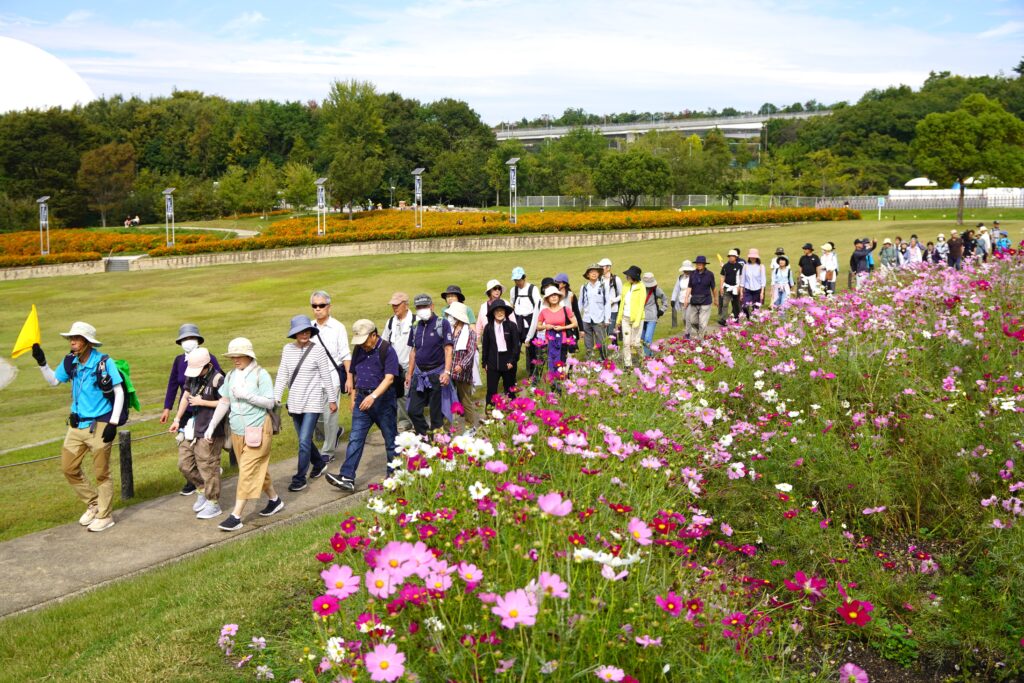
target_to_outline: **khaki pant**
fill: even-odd
[[[465,382],[461,381],[454,381],[455,386],[458,399],[463,408],[465,424],[469,427],[476,427],[479,421],[479,413],[474,402],[474,387],[472,381]]]
[[[94,422],[95,429],[91,433],[90,429],[69,428],[61,451],[61,465],[64,476],[79,498],[87,507],[97,506],[97,518],[109,518],[112,513],[113,484],[110,477],[109,464],[112,443],[103,443],[102,435],[106,422]],[[98,489],[94,489],[84,475],[82,465],[85,454],[91,451],[93,456],[93,467]]]
[[[639,351],[642,344],[642,320],[637,322],[641,323],[635,327],[629,317],[623,317],[622,322],[622,341],[621,348],[625,367],[632,367],[632,354],[634,350]]]
[[[697,339],[701,339],[705,336],[710,319],[711,313],[711,304],[699,305],[690,304],[686,310],[686,322],[688,333]]]
[[[221,485],[220,478],[220,468],[221,462],[220,453],[225,441],[224,436],[217,436],[211,444],[201,437],[192,442],[184,440],[179,444],[178,468],[184,477],[198,489],[202,490],[205,497],[209,500],[219,502]]]
[[[262,430],[262,442],[259,448],[252,448],[246,445],[244,435],[239,435],[232,432],[231,437],[238,463],[239,471],[236,496],[236,500],[251,500],[259,498],[261,492],[268,492],[272,485],[268,470],[272,435],[272,424],[269,416],[265,418]]]

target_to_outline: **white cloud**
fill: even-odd
[[[987,39],[1010,36],[1024,32],[1024,22],[1020,21],[1008,21],[999,26],[979,34],[978,38]]]
[[[99,93],[166,94],[174,87],[202,90],[238,99],[320,99],[327,93],[331,79],[357,78],[372,81],[381,89],[428,101],[448,96],[466,100],[490,123],[579,107],[598,113],[632,110],[670,111],[730,106],[755,109],[766,101],[784,104],[813,98],[826,102],[857,99],[865,90],[899,84],[920,85],[931,70],[973,74],[991,73],[1016,63],[1020,56],[1012,41],[997,41],[980,50],[973,36],[929,32],[910,19],[904,24],[851,14],[839,19],[815,14],[812,4],[796,10],[749,0],[715,6],[696,0],[652,0],[643,4],[608,0],[566,0],[556,3],[533,0],[445,0],[426,9],[359,8],[359,23],[309,20],[309,29],[302,37],[252,38],[252,29],[268,21],[260,12],[246,12],[228,23],[223,32],[177,22],[115,26],[93,18],[47,25],[31,22],[0,23],[5,32],[59,54],[80,55],[94,50],[104,57],[73,56],[66,59]]]

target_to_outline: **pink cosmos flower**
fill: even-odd
[[[369,593],[374,597],[381,599],[386,599],[394,593],[399,582],[393,580],[388,570],[384,568],[377,568],[368,572],[365,576],[364,582]]]
[[[568,586],[557,573],[541,572],[538,583],[543,594],[549,597],[555,597],[565,599],[569,599]]]
[[[653,647],[660,647],[662,643],[662,638],[652,638],[646,634],[644,635],[635,637],[635,642],[644,648]]]
[[[537,501],[541,511],[547,514],[558,517],[563,517],[569,514],[572,510],[572,502],[568,499],[563,499],[559,493],[555,492],[551,492],[540,496]]]
[[[480,582],[483,577],[483,573],[474,565],[463,562],[458,565],[458,575],[468,584],[475,584]]]
[[[495,474],[501,474],[505,472],[509,469],[507,464],[500,460],[493,460],[486,463],[485,468],[487,471]]]
[[[824,597],[823,589],[827,587],[827,581],[818,577],[813,576],[809,577],[802,571],[796,571],[792,581],[786,579],[784,582],[786,586],[790,591],[803,593],[813,604]]]
[[[339,600],[331,595],[320,595],[312,601],[312,608],[315,613],[322,617],[326,617],[331,615],[338,611],[339,607]]]
[[[496,604],[491,610],[493,614],[502,618],[502,625],[506,628],[511,629],[520,624],[527,626],[534,626],[537,612],[537,606],[531,599],[530,595],[523,589],[516,589],[497,598]]]
[[[378,644],[373,650],[365,655],[364,661],[372,681],[393,681],[401,677],[405,670],[404,665],[405,655],[397,650],[397,646],[393,644]]]
[[[652,544],[652,533],[650,529],[643,520],[633,517],[627,526],[628,534],[640,545],[645,546]]]
[[[840,683],[869,683],[869,677],[865,671],[853,663],[848,662],[840,668]]]
[[[321,572],[321,576],[324,581],[326,589],[326,593],[335,597],[342,601],[359,590],[360,577],[353,574],[352,569],[348,565],[339,566],[335,564],[328,569]]]
[[[672,591],[668,591],[664,597],[660,595],[656,596],[656,603],[666,612],[675,617],[679,616],[682,610],[683,602],[680,597]]]
[[[619,682],[623,680],[625,673],[623,670],[612,666],[599,666],[595,671],[595,675],[601,680]]]

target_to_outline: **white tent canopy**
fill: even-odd
[[[936,187],[939,185],[935,182],[930,180],[926,177],[917,177],[905,183],[905,187],[913,188],[924,187]]]

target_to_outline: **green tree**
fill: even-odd
[[[485,166],[485,171],[489,188],[495,192],[495,206],[501,205],[501,195],[509,190],[509,181],[507,161],[512,158],[521,158],[517,172],[517,185],[521,191],[525,191],[531,181],[531,169],[533,165],[533,158],[528,156],[523,145],[519,140],[512,139],[503,141],[494,149],[488,157]]]
[[[107,213],[118,207],[128,195],[132,188],[136,170],[136,161],[134,149],[129,143],[110,143],[86,152],[82,155],[77,175],[77,183],[90,197],[89,207],[100,212],[102,226],[106,227]]]
[[[217,190],[218,202],[224,211],[233,215],[237,218],[239,211],[246,206],[247,201],[246,190],[246,177],[245,170],[240,166],[231,164],[220,178],[217,184]]]
[[[272,210],[278,201],[278,192],[280,181],[278,169],[268,160],[264,157],[251,175],[246,185],[245,193],[251,206],[260,211],[265,219],[268,211]]]
[[[944,113],[931,113],[918,123],[913,143],[914,161],[918,168],[932,179],[943,185],[959,182],[960,190],[958,201],[957,222],[962,226],[965,182],[970,177],[977,177],[983,174],[995,176],[1005,184],[1024,182],[1024,121],[1007,112],[999,102],[978,93],[967,96],[956,111]]]
[[[312,167],[306,164],[290,161],[283,168],[284,187],[283,194],[284,200],[294,208],[313,206],[316,200],[316,188],[315,183],[317,176]]]
[[[37,204],[29,199],[18,199],[10,197],[6,192],[0,191],[0,233],[28,230],[33,228],[38,216]]]
[[[335,199],[350,207],[349,218],[353,217],[352,209],[356,203],[361,202],[380,186],[384,173],[384,161],[361,144],[354,143],[342,147],[337,152],[329,167],[328,174],[331,192]]]
[[[342,146],[357,144],[367,155],[376,156],[383,154],[386,141],[386,129],[382,115],[383,105],[382,99],[372,83],[353,79],[346,81],[335,81],[323,105],[321,116],[324,126],[323,139],[324,151],[332,161]]]
[[[614,197],[619,204],[627,209],[632,209],[641,195],[660,196],[668,190],[670,182],[670,172],[666,162],[653,156],[650,152],[642,149],[631,149],[622,153],[607,155],[599,165],[594,179],[597,192],[604,197]]]

